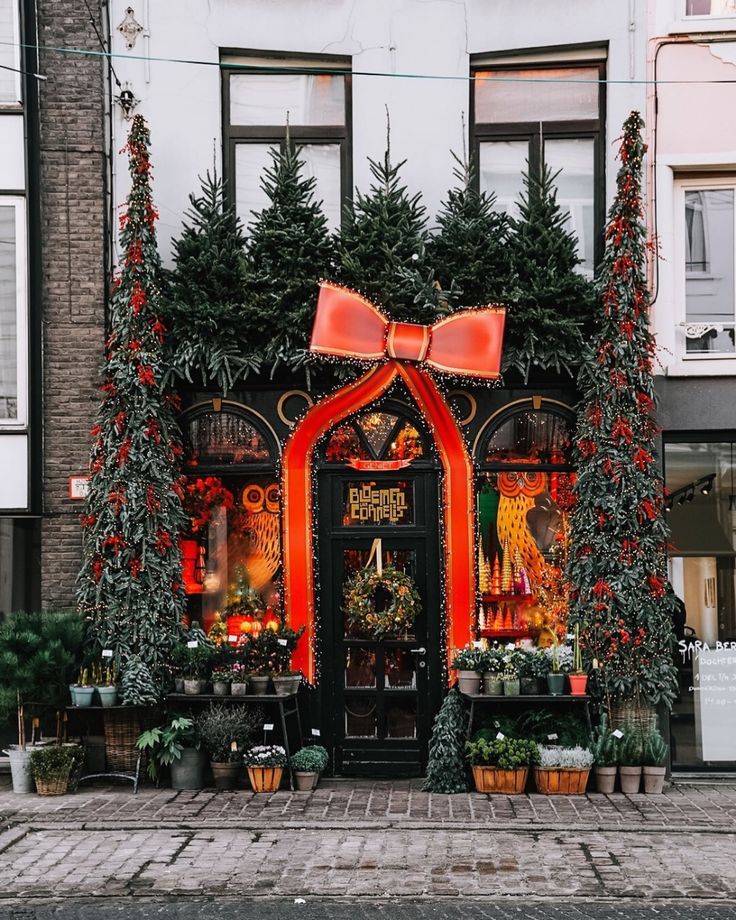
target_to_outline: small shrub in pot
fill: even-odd
[[[297,790],[302,791],[309,791],[316,788],[320,773],[326,768],[329,756],[327,751],[324,747],[317,745],[309,745],[301,749],[290,758],[290,765],[294,773]]]
[[[499,649],[491,649],[484,652],[481,659],[483,686],[483,692],[488,695],[493,696],[503,696],[503,684],[501,676],[503,668],[503,652]]]
[[[201,644],[194,647],[187,647],[184,657],[183,671],[184,685],[184,693],[191,695],[203,694],[206,684],[206,678],[210,666],[212,655],[212,648]]]
[[[641,781],[643,753],[643,737],[641,728],[637,723],[627,722],[621,730],[624,736],[620,739],[619,750],[619,774],[622,792],[629,795],[638,793]]]
[[[172,788],[180,790],[187,789],[201,789],[204,785],[204,761],[196,724],[193,719],[181,716],[175,716],[170,723],[143,732],[136,741],[136,747],[143,752],[149,752],[148,774],[154,780],[158,778],[160,768],[164,766],[170,768]]]
[[[517,662],[512,655],[507,655],[505,659],[504,669],[502,673],[503,690],[504,696],[520,696],[520,680]]]
[[[231,683],[233,679],[233,674],[232,669],[226,666],[220,666],[212,670],[211,677],[213,694],[217,696],[226,696],[230,695]]]
[[[530,740],[499,737],[489,740],[481,736],[465,743],[466,758],[470,761],[477,792],[486,793],[522,794],[526,784],[529,766],[538,761],[538,751],[536,743]]]
[[[70,778],[75,765],[79,764],[83,756],[81,747],[74,745],[66,745],[54,744],[32,749],[30,756],[30,765],[38,794],[46,796],[65,794],[68,790]]]

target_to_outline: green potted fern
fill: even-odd
[[[602,712],[600,722],[592,733],[590,746],[594,759],[594,770],[598,792],[611,795],[614,791],[618,767],[618,743],[608,724],[608,717],[606,712]]]
[[[668,751],[668,746],[658,729],[654,727],[649,729],[644,738],[643,745],[643,769],[644,793],[649,794],[662,794],[666,772],[666,762]]]

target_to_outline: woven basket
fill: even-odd
[[[135,743],[141,732],[141,721],[137,708],[111,708],[103,710],[106,760],[108,772],[131,772],[135,770],[139,755]]]
[[[270,793],[278,790],[281,780],[284,767],[254,767],[248,766],[248,775],[253,791],[257,793],[268,792]]]
[[[591,770],[572,770],[535,768],[534,773],[538,792],[545,795],[584,795]]]
[[[657,727],[657,714],[655,708],[647,704],[638,704],[633,699],[624,701],[616,701],[611,704],[610,725],[612,729],[619,729],[628,723],[638,725],[643,733],[647,733]]]
[[[473,766],[472,770],[477,792],[482,793],[515,795],[523,794],[526,785],[528,774],[528,767],[518,768],[514,770],[505,770],[490,766]]]
[[[36,778],[35,782],[38,795],[45,796],[63,795],[67,793],[69,784],[69,776],[66,774],[47,779]]]

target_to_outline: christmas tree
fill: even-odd
[[[467,716],[462,699],[456,689],[450,689],[435,719],[429,747],[429,755],[426,779],[423,787],[425,791],[450,794],[468,791],[467,772],[464,757],[464,746],[467,727]]]
[[[241,322],[255,342],[260,343],[265,361],[275,367],[284,362],[293,367],[301,366],[306,358],[318,292],[318,281],[333,276],[334,244],[319,202],[314,197],[315,179],[302,177],[303,165],[288,136],[283,150],[271,150],[272,162],[265,172],[261,185],[271,203],[255,219],[249,230],[247,249],[247,292]]]
[[[557,202],[556,177],[544,164],[540,176],[527,171],[524,177],[524,189],[519,204],[519,217],[513,220],[513,231],[510,242],[513,282],[508,293],[510,298],[504,347],[504,370],[517,369],[526,381],[532,368],[573,372],[580,364],[583,340],[582,331],[593,312],[594,286],[576,270],[581,261],[577,253],[577,238],[565,227],[568,217]]]
[[[580,624],[586,657],[601,666],[593,673],[603,692],[615,698],[649,702],[671,702],[675,690],[671,597],[667,591],[665,550],[668,531],[663,512],[663,487],[656,460],[653,377],[654,340],[649,328],[649,297],[645,275],[646,233],[643,222],[641,193],[643,146],[641,116],[634,111],[625,122],[616,192],[605,233],[606,249],[599,276],[602,310],[601,320],[577,379],[582,396],[575,447],[577,476],[571,526],[571,549],[568,569],[571,585],[571,622]]]
[[[92,434],[90,490],[82,520],[84,531],[84,560],[78,583],[78,597],[81,608],[92,617],[92,634],[101,648],[112,649],[117,669],[123,674],[124,702],[134,702],[138,684],[148,700],[152,683],[160,688],[184,606],[178,536],[184,525],[177,461],[181,451],[174,413],[175,400],[163,390],[169,361],[164,346],[166,328],[160,317],[160,265],[155,232],[156,213],[151,195],[150,135],[143,117],[135,116],[127,144],[132,187],[120,219],[123,260],[119,275],[115,280],[110,311],[111,334],[107,340],[102,402]],[[128,667],[136,674],[136,683],[125,677]]]
[[[440,293],[426,255],[427,234],[425,209],[420,203],[420,194],[410,195],[400,179],[400,171],[406,161],[392,163],[388,137],[386,151],[381,161],[369,159],[370,171],[375,181],[366,195],[357,190],[353,207],[346,212],[340,239],[341,279],[344,284],[361,292],[389,313],[394,320],[428,323],[432,322],[441,308]]]
[[[175,342],[173,369],[178,376],[191,382],[195,376],[206,382],[216,382],[226,393],[238,379],[246,376],[249,370],[258,370],[259,363],[242,317],[246,283],[245,242],[240,222],[233,208],[225,202],[223,180],[208,172],[202,181],[199,195],[192,194],[181,236],[174,243],[175,270],[169,276],[165,316],[170,322]]]
[[[477,189],[473,167],[453,154],[458,165],[454,173],[460,184],[449,191],[437,218],[439,232],[427,243],[427,256],[443,289],[448,292],[452,305],[465,306],[481,305],[504,301],[510,283],[509,218],[502,212],[494,210],[495,197]]]

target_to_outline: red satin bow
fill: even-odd
[[[441,372],[495,380],[499,376],[505,318],[505,307],[496,306],[458,312],[429,326],[391,321],[359,293],[324,281],[320,288],[310,347],[311,352],[369,361],[390,358],[405,361],[422,362]]]

